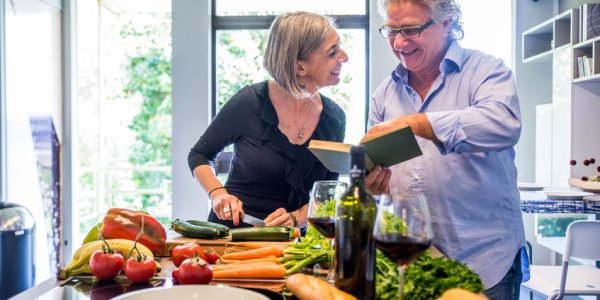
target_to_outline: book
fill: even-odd
[[[381,133],[371,136],[367,139],[363,138],[360,143],[365,149],[365,166],[367,171],[371,171],[375,166],[380,165],[386,167],[392,166],[423,154],[410,127],[406,127],[399,129]],[[329,171],[346,174],[349,172],[349,157],[351,144],[336,142],[317,140],[312,140],[309,144],[308,148],[323,164]]]

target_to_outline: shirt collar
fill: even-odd
[[[441,73],[448,73],[454,71],[452,70],[460,71],[464,62],[464,50],[456,40],[453,40],[448,48],[444,57],[439,67]],[[392,80],[397,83],[400,81],[401,83],[406,84],[408,83],[408,70],[403,67],[401,63],[396,66],[396,67],[391,74]]]

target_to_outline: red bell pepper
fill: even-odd
[[[102,235],[105,239],[122,239],[135,240],[142,227],[142,217],[144,222],[144,232],[140,237],[138,242],[149,248],[155,254],[160,254],[164,249],[166,241],[166,231],[162,224],[158,222],[155,218],[145,213],[122,208],[110,208],[103,220]],[[128,253],[123,254],[128,256]]]

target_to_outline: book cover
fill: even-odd
[[[389,167],[423,154],[410,127],[406,127],[389,132],[384,132],[368,139],[364,139],[359,143],[365,147],[365,166],[368,172],[378,165]],[[349,155],[351,144],[318,140],[311,140],[308,148],[324,165],[330,171],[344,174],[349,172]]]

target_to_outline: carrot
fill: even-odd
[[[276,246],[274,245],[283,246],[285,247],[289,246],[289,242],[265,242],[253,241],[251,242],[237,242],[235,243],[236,245],[250,249],[256,249],[265,247],[270,246]]]
[[[221,259],[221,262],[227,264],[241,264],[259,262],[270,262],[277,263],[277,257],[276,257],[272,255],[262,258],[251,259],[245,260],[225,260]]]
[[[249,279],[253,278],[262,279],[269,279],[284,278],[286,274],[286,270],[283,266],[273,263],[261,263],[260,266],[252,265],[243,265],[237,268],[218,270],[213,270],[213,278],[221,279],[224,278],[238,278]]]
[[[294,228],[293,231],[293,238],[296,238],[300,236],[300,230],[298,228]]]
[[[222,255],[221,258],[225,260],[245,260],[258,258],[262,258],[270,256],[282,257],[283,253],[284,247],[277,245],[273,245],[275,246],[270,246],[244,251],[234,253],[230,253]]]
[[[228,270],[243,268],[259,268],[266,264],[270,264],[273,262],[253,262],[255,263],[239,264],[215,264],[211,265],[213,271]]]

